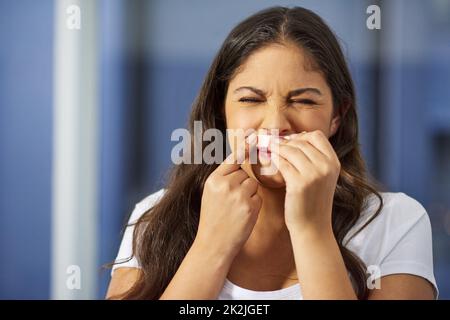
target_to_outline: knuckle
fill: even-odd
[[[236,201],[238,201],[240,203],[244,203],[246,202],[246,198],[244,194],[240,189],[237,193],[236,191]]]
[[[224,179],[224,181],[223,181],[219,184],[221,189],[223,192],[227,192],[227,193],[232,191],[232,189],[233,189],[231,184],[228,180]]]
[[[312,132],[312,135],[316,137],[323,137],[324,135],[322,131],[320,130],[316,130]]]
[[[322,163],[318,168],[318,173],[319,177],[325,177],[331,174],[332,173],[331,166],[330,166],[326,163]]]
[[[206,179],[205,183],[205,187],[210,188],[214,186],[215,184],[216,177],[212,174]]]
[[[339,173],[341,169],[341,163],[338,158],[337,160],[336,158],[336,168]]]
[[[252,211],[252,206],[249,204],[251,203],[245,202],[242,205],[242,209],[244,213],[251,213]]]
[[[333,176],[337,174],[339,174],[341,167],[339,160],[332,160],[328,165],[328,174]]]
[[[226,192],[230,191],[231,187],[227,179],[217,177],[213,177],[213,179],[209,179],[211,180],[207,181],[208,187],[212,190],[219,193]]]

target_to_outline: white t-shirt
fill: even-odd
[[[384,203],[382,210],[378,216],[358,234],[348,241],[349,237],[373,215],[378,207],[378,198],[372,195],[367,198],[365,207],[359,219],[344,239],[344,244],[364,261],[370,272],[366,275],[372,279],[392,274],[402,273],[415,275],[425,278],[434,286],[437,298],[438,290],[433,271],[432,237],[430,221],[427,212],[420,203],[403,193],[381,193]],[[302,299],[301,288],[300,284],[273,291],[255,291],[240,287],[225,279],[224,286],[217,299],[243,300],[248,299],[260,300],[267,299],[277,300],[282,299]],[[154,205],[163,196],[164,188],[150,195],[137,204],[130,217],[129,223],[135,222],[140,216]],[[132,255],[132,239],[134,226],[128,226],[125,231],[116,260],[116,262],[127,260]],[[124,263],[115,264],[112,270],[111,276],[115,269],[122,267],[140,267],[138,262],[134,256],[132,259]]]

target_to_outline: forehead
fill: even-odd
[[[292,87],[311,86],[319,87],[326,91],[327,84],[322,74],[315,65],[313,59],[307,54],[305,50],[293,44],[287,43],[280,44],[271,44],[259,49],[250,55],[247,59],[238,69],[230,82],[230,89],[245,85],[252,85],[269,91],[277,88],[290,90]]]

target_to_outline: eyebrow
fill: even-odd
[[[293,90],[288,93],[287,98],[289,98],[300,95],[306,92],[311,92],[316,94],[322,96],[322,94],[320,90],[316,88],[311,87],[307,87],[305,88],[300,88]],[[234,90],[234,93],[238,93],[240,91],[245,90],[249,90],[260,96],[265,96],[266,92],[260,89],[255,88],[250,86],[244,86],[238,88]]]
[[[316,88],[308,87],[306,88],[301,88],[293,90],[288,93],[288,98],[294,97],[295,96],[300,95],[306,92],[311,92],[316,94],[322,96],[322,94],[320,90]]]
[[[240,87],[234,90],[234,93],[238,93],[239,91],[248,90],[249,90],[257,94],[258,95],[263,96],[267,93],[266,92],[260,89],[255,88],[250,86],[242,86],[244,87]]]

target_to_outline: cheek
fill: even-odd
[[[231,106],[227,107],[225,111],[227,128],[230,129],[238,129],[236,128],[246,129],[255,128],[257,121],[258,117],[257,113],[253,110],[246,109],[231,105]]]
[[[254,129],[255,127],[252,121],[255,117],[250,116],[249,112],[243,112],[243,110],[235,106],[227,104],[225,108],[226,126],[226,130],[234,130],[243,129],[245,133],[245,131],[249,129]],[[230,146],[231,151],[235,152],[238,148],[237,147],[239,138],[235,136],[233,140],[232,132],[228,131],[227,134],[227,140]],[[239,143],[243,143],[242,141]]]
[[[292,128],[295,132],[320,130],[326,134],[330,131],[331,117],[331,107],[325,107],[320,110],[308,109],[298,110],[292,109],[289,111],[283,112],[286,120],[289,121]],[[236,129],[238,128],[246,130],[252,128],[256,130],[264,120],[265,114],[262,109],[254,108],[244,108],[232,104],[228,104],[225,108],[225,112],[227,129]]]
[[[324,112],[317,110],[304,110],[306,111],[297,114],[291,118],[295,124],[294,126],[297,132],[305,131],[309,132],[311,131],[320,130],[327,134],[329,130],[331,118],[328,112]]]

